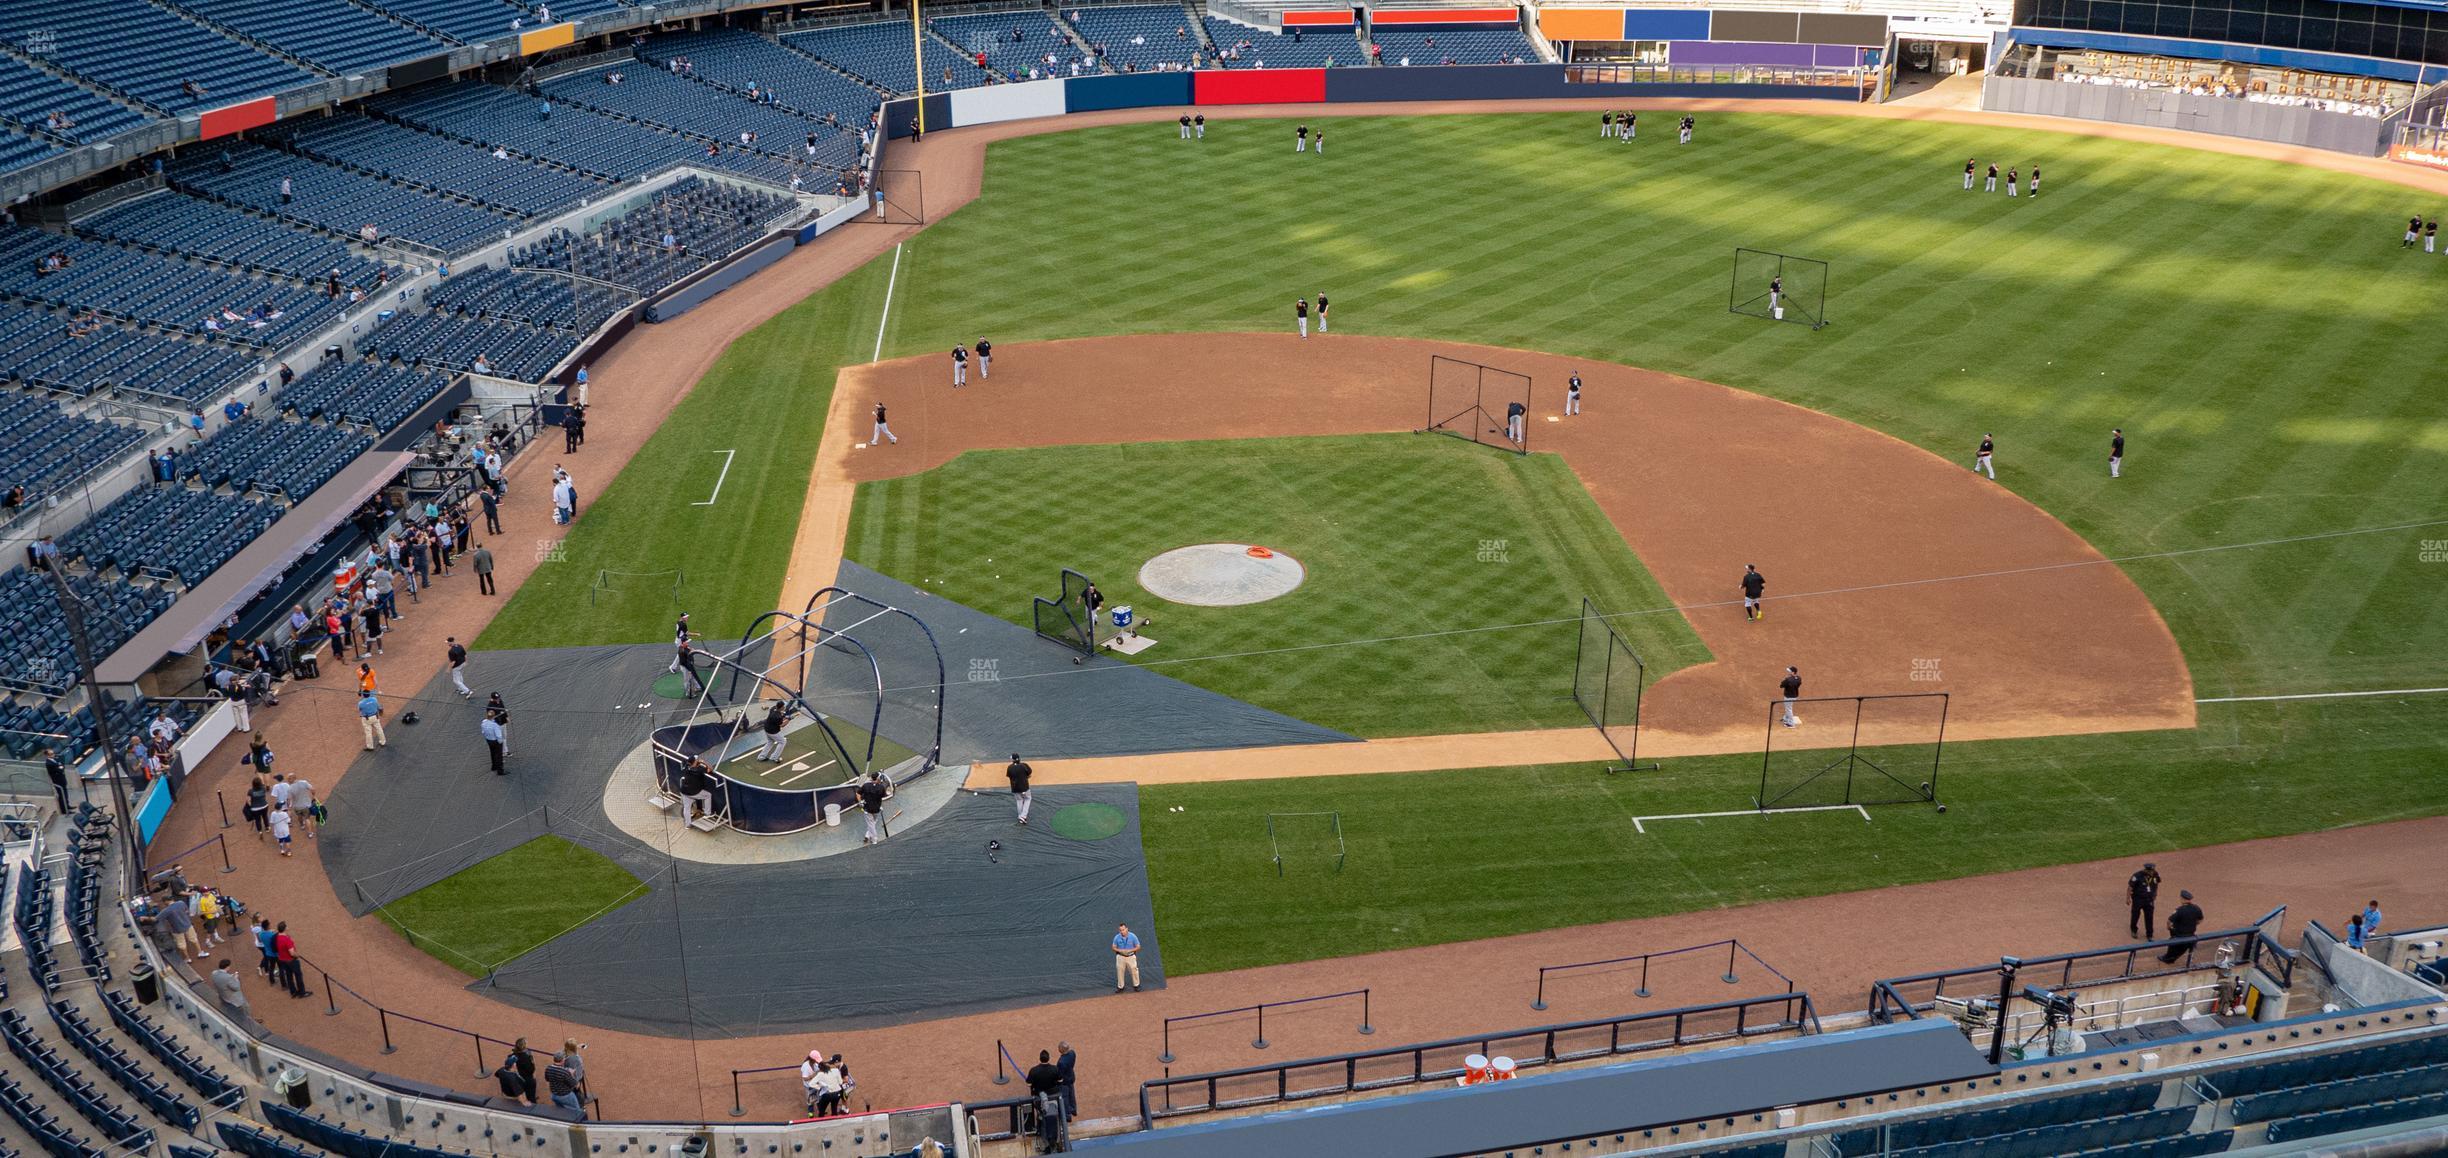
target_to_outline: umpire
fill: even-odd
[[[2144,940],[2155,939],[2155,901],[2163,880],[2154,863],[2146,863],[2142,868],[2131,875],[2128,882],[2129,910],[2129,936]]]

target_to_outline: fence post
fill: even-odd
[[[328,971],[318,967],[318,973],[322,976],[323,990],[327,998],[327,1005],[326,1016],[336,1016],[341,1012],[336,1003],[336,995],[333,990]]]
[[[1646,998],[1652,995],[1647,983],[1649,973],[1650,955],[1644,953],[1641,958],[1641,978],[1640,983],[1635,993],[1635,997]]]
[[[996,1039],[996,1057],[995,1062],[996,1072],[992,1083],[997,1085],[1007,1085],[1011,1080],[1004,1065],[1004,1057],[1007,1051],[1002,1040]]]
[[[473,1076],[478,1079],[482,1079],[488,1075],[489,1071],[486,1066],[482,1048],[483,1038],[479,1035],[470,1033],[471,1043],[475,1053],[475,1072]]]
[[[1267,1049],[1269,1045],[1265,1038],[1264,1021],[1266,1003],[1260,1003],[1257,1007],[1257,1036],[1252,1043],[1252,1048],[1259,1049]]]
[[[227,852],[226,839],[217,835],[214,839],[218,845],[224,863],[221,872],[225,874],[233,873],[235,870]]]
[[[221,816],[221,828],[226,829],[233,826],[228,816],[225,797],[220,791],[216,790],[216,799],[219,805]]]
[[[1728,964],[1723,980],[1726,984],[1735,984],[1739,980],[1735,971],[1735,955],[1739,948],[1739,942],[1730,940],[1728,944]]]
[[[746,1113],[742,1100],[740,1082],[740,1070],[732,1069],[731,1074],[734,1090],[734,1106],[730,1112],[732,1117],[743,1117]]]
[[[1364,987],[1361,993],[1363,1000],[1363,1010],[1361,1022],[1357,1029],[1358,1033],[1362,1035],[1371,1035],[1375,1032],[1370,1017],[1370,1009],[1371,991],[1370,987]]]
[[[1170,1049],[1170,1030],[1173,1018],[1166,1018],[1163,1023],[1163,1034],[1162,1051],[1159,1057],[1160,1063],[1171,1065],[1175,1058]]]
[[[1544,984],[1547,973],[1547,967],[1540,967],[1538,971],[1536,996],[1530,1006],[1533,1010],[1542,1011],[1548,1008],[1544,1000]]]
[[[384,1044],[381,1052],[386,1055],[396,1052],[396,1048],[392,1041],[388,1030],[387,1011],[380,1006],[376,1006]]]

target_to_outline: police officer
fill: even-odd
[[[2128,878],[2129,912],[2129,936],[2143,940],[2155,939],[2155,903],[2162,881],[2161,876],[2154,863],[2147,863]]]
[[[1754,621],[1764,618],[1764,609],[1762,602],[1765,580],[1752,564],[1746,564],[1745,572],[1740,581],[1747,621]]]
[[[2194,902],[2193,894],[2186,890],[2180,890],[2181,905],[2170,915],[2166,928],[2171,943],[2160,959],[2162,963],[2174,963],[2185,955],[2193,946],[2192,937],[2204,919],[2204,913]]]

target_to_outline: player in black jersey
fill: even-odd
[[[1984,192],[1996,192],[1998,177],[1998,166],[1992,162],[1987,168]]]
[[[1993,482],[1996,478],[1993,463],[1994,441],[1990,434],[1984,433],[1977,449],[1973,469],[1977,472],[1985,472]]]
[[[1968,159],[1964,170],[1963,187],[1964,191],[1970,191],[1974,188],[1975,176],[1977,165],[1977,159]]]
[[[1747,621],[1754,621],[1764,618],[1764,609],[1761,602],[1765,584],[1764,577],[1756,569],[1754,565],[1746,564],[1746,569],[1740,581]]]
[[[2112,428],[2111,454],[2109,460],[2111,478],[2121,477],[2121,462],[2125,447],[2125,440],[2120,428]]]

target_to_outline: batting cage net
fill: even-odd
[[[857,220],[890,224],[925,224],[922,172],[912,169],[884,169],[876,172],[868,194],[869,212],[860,216]]]
[[[1769,701],[1761,778],[1754,806],[1766,810],[1936,802],[1949,700],[1948,692],[1849,696]]]
[[[1035,597],[1032,602],[1033,628],[1037,636],[1060,644],[1076,652],[1075,662],[1095,653],[1095,621],[1084,602],[1083,594],[1091,584],[1081,572],[1065,567],[1060,573],[1060,592],[1056,598]]]
[[[1280,878],[1285,875],[1288,861],[1296,870],[1319,867],[1338,874],[1344,869],[1346,851],[1339,811],[1268,813],[1266,823],[1271,860]]]
[[[1615,752],[1620,763],[1607,769],[1611,773],[1642,769],[1637,760],[1640,706],[1645,680],[1645,662],[1593,602],[1583,598],[1572,693],[1574,699]]]
[[[1437,432],[1526,454],[1532,379],[1528,376],[1468,361],[1432,355],[1430,370],[1427,422],[1417,433]]]
[[[1736,248],[1729,302],[1730,313],[1805,324],[1816,330],[1826,325],[1825,299],[1829,277],[1828,262],[1773,252]]]

